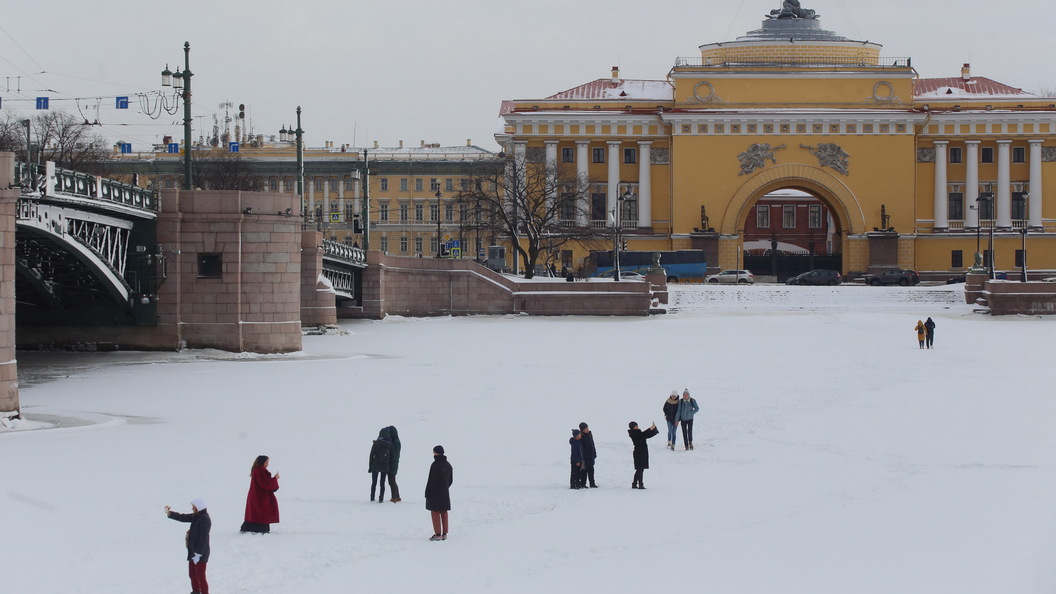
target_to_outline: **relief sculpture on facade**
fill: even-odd
[[[935,148],[917,148],[917,162],[922,163],[931,163],[935,162]]]
[[[1043,146],[1041,150],[1042,150],[1042,162],[1056,162],[1056,147],[1051,146],[1047,147]]]
[[[777,163],[775,155],[776,151],[785,147],[787,145],[782,145],[772,148],[770,144],[763,143],[751,145],[748,150],[739,154],[738,158],[741,164],[741,170],[739,175],[746,175],[764,167],[767,160]]]
[[[825,167],[829,167],[844,175],[849,175],[849,154],[838,145],[834,143],[821,143],[816,147],[801,144],[801,148],[805,148],[818,159],[819,166]]]

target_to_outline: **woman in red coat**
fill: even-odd
[[[270,524],[279,522],[279,511],[275,493],[279,488],[278,480],[279,474],[272,475],[267,469],[270,459],[264,455],[259,455],[254,462],[251,471],[251,482],[248,494],[245,515],[245,520],[241,528],[241,532],[270,533]]]

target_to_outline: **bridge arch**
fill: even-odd
[[[834,216],[838,229],[845,235],[865,232],[865,215],[860,203],[853,193],[841,179],[823,169],[801,164],[787,164],[768,168],[746,180],[729,201],[720,224],[720,232],[727,235],[736,235],[743,227],[750,210],[756,201],[770,192],[788,188],[803,190],[815,196],[827,206]]]

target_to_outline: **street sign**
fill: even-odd
[[[172,154],[177,154],[180,152],[179,147],[179,143],[168,143],[167,146],[166,152]]]
[[[337,213],[334,212],[330,213],[330,222],[335,223],[339,223],[340,221],[340,213]]]
[[[229,152],[234,153],[238,153],[239,151],[239,142],[235,141],[231,141],[233,142],[229,142]]]
[[[461,258],[461,249],[457,247],[453,247],[450,252],[451,254],[451,258]]]
[[[49,97],[36,97],[36,110],[49,110]]]
[[[120,96],[116,97],[115,104],[115,109],[129,109],[129,100],[127,96]]]

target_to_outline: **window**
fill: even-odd
[[[949,163],[962,163],[962,148],[958,147],[949,147],[948,160]]]
[[[408,180],[405,178],[401,178],[400,181],[400,192],[404,192],[408,191]]]
[[[951,220],[964,220],[964,200],[963,193],[957,192],[950,192],[948,195],[948,218]]]
[[[415,181],[415,192],[419,192],[423,191],[423,184],[424,180],[420,178],[416,178]]]
[[[386,223],[389,219],[389,206],[387,202],[379,204],[379,220]]]
[[[1012,163],[1026,163],[1026,151],[1024,147],[1012,147]]]
[[[460,181],[460,190],[463,191],[468,191],[469,189],[469,180],[466,178],[461,178]]]
[[[620,217],[622,228],[626,228],[628,222],[633,222],[638,220],[638,207],[637,194],[632,194],[631,198],[626,198],[620,201],[622,207]]]
[[[389,187],[388,186],[388,178],[381,178],[380,181],[380,190],[383,191],[388,191]]]
[[[312,179],[312,182],[314,191],[321,191],[322,189],[322,178],[316,177]]]
[[[416,203],[414,206],[415,218],[415,222],[422,222],[424,219],[424,207],[422,203]]]
[[[575,163],[574,159],[575,153],[574,149],[570,147],[563,147],[561,150],[561,161],[564,163]]]
[[[757,205],[756,209],[757,227],[762,228],[770,228],[770,207],[767,205]]]
[[[354,190],[357,180],[351,177],[345,178],[345,190],[350,191]]]
[[[409,210],[408,205],[404,203],[399,205],[399,216],[400,222],[407,222],[409,217],[408,218]]]
[[[607,220],[607,196],[605,192],[593,192],[591,195],[591,207],[590,218],[594,221],[603,221]]]
[[[1024,251],[1020,249],[1015,249],[1015,260],[1014,267],[1023,267]]]
[[[415,238],[415,252],[419,254],[423,252],[423,238],[419,236]]]
[[[198,255],[197,262],[198,267],[197,272],[198,278],[218,279],[222,279],[222,254],[218,253],[203,253]]]
[[[437,252],[438,244],[438,238],[434,236],[430,238],[430,250],[433,254]]]
[[[345,220],[352,220],[354,216],[359,216],[355,212],[354,204],[350,202],[346,202],[345,207]]]
[[[994,217],[994,201],[992,195],[988,195],[985,199],[978,201],[979,215],[980,221],[992,220]]]
[[[439,191],[440,187],[439,180],[433,177],[430,181],[430,191],[432,192]]]
[[[1026,211],[1026,204],[1025,193],[1021,192],[1013,192],[1011,199],[1011,218],[1014,220],[1023,220],[1027,218]]]
[[[448,221],[454,221],[454,204],[446,204],[445,207],[445,212],[444,219]]]
[[[593,148],[592,151],[592,163],[605,163],[605,148]]]
[[[980,150],[980,163],[994,163],[994,149],[991,147],[982,147]]]
[[[625,148],[623,151],[624,158],[623,162],[626,164],[633,164],[637,162],[637,150],[634,148]]]
[[[278,180],[273,178],[272,178],[269,183],[270,191],[274,192],[278,191]]]
[[[558,208],[559,220],[564,221],[574,221],[576,208],[574,194],[570,192],[562,192],[560,195]]]
[[[430,204],[430,221],[435,222],[439,219],[439,207],[435,204]]]
[[[388,241],[388,237],[387,237],[383,235],[381,239],[380,246],[380,248],[382,252],[387,252],[389,248]]]
[[[796,228],[796,205],[785,205],[783,208],[783,228]]]
[[[951,250],[951,267],[956,269],[957,268],[963,268],[963,254],[962,250]]]
[[[450,178],[446,178],[448,179],[445,179],[445,187],[446,191],[451,192],[455,191],[454,190],[454,180]]]
[[[811,229],[820,229],[822,226],[822,209],[821,205],[808,205],[808,227]]]
[[[400,241],[400,253],[407,253],[408,249],[408,240],[406,236],[401,236]]]

